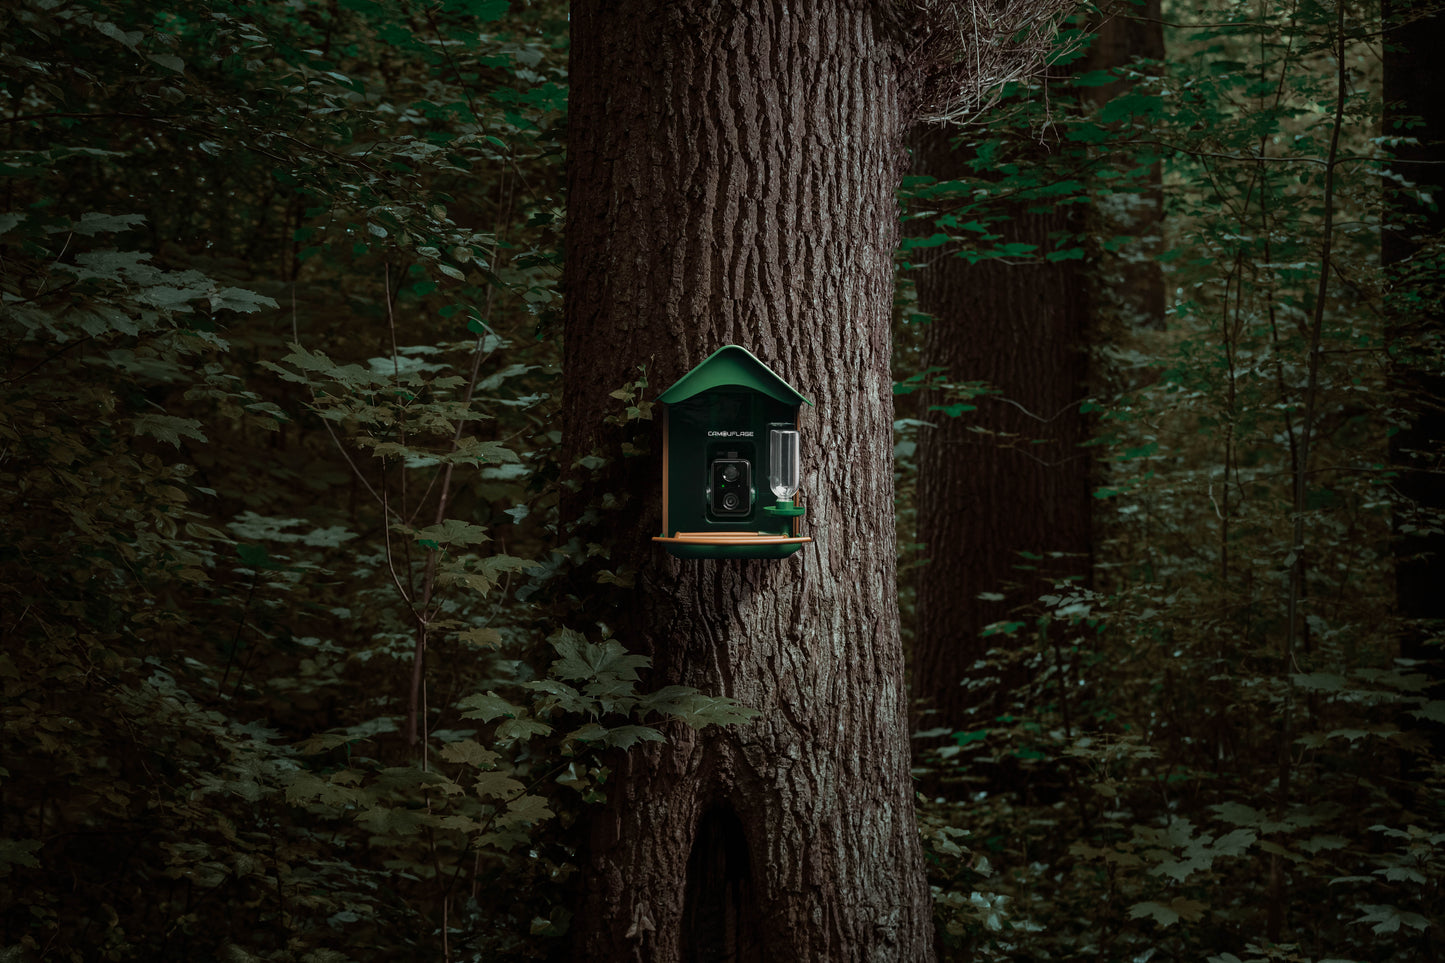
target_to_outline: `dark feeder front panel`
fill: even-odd
[[[721,348],[661,396],[664,434],[663,533],[658,538],[672,555],[683,558],[784,558],[812,540],[797,533],[803,509],[775,496],[769,485],[772,430],[797,431],[799,406],[807,401],[752,354],[737,345]]]
[[[795,410],[756,392],[725,392],[720,390],[706,393],[668,407],[666,414],[670,459],[668,493],[670,535],[678,531],[746,531],[791,534],[791,520],[770,515],[762,508],[778,504],[766,485],[769,471],[767,431],[773,428],[795,429]]]

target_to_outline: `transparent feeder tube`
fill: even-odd
[[[800,488],[800,433],[793,430],[775,430],[770,430],[769,451],[769,487],[776,498],[781,502],[789,502]]]

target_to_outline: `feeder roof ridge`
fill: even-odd
[[[737,345],[725,345],[714,352],[659,396],[658,401],[668,405],[682,402],[707,390],[743,387],[756,390],[784,404],[795,405],[812,403],[745,348]]]

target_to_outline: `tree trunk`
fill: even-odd
[[[975,399],[978,409],[955,418],[939,412],[921,415],[935,426],[921,431],[918,450],[918,537],[930,561],[919,570],[912,692],[925,728],[965,726],[983,696],[962,683],[989,646],[980,633],[990,623],[1019,616],[1061,575],[1088,573],[1090,499],[1085,420],[1079,409],[1087,370],[1085,328],[1088,317],[1083,279],[1076,262],[1012,263],[994,259],[973,263],[948,257],[915,272],[919,306],[934,317],[924,340],[925,364],[944,367],[955,381],[985,380],[1000,393]],[[999,243],[1020,242],[1051,250],[1050,232],[1073,229],[1066,212],[1031,213],[1020,206],[1000,229],[1007,235]],[[944,130],[919,138],[921,171],[946,179],[959,167]]]
[[[994,259],[973,264],[957,258],[939,261],[915,273],[920,308],[934,317],[924,347],[925,364],[945,367],[956,381],[983,380],[1001,392],[978,400],[978,411],[959,418],[923,414],[938,427],[921,433],[918,460],[918,537],[931,561],[920,569],[911,691],[924,728],[970,725],[969,711],[997,695],[1018,673],[997,675],[998,667],[971,669],[989,647],[979,634],[991,623],[1032,616],[1038,598],[1063,576],[1089,576],[1091,543],[1091,462],[1083,445],[1089,434],[1078,405],[1086,392],[1088,339],[1104,328],[1163,327],[1165,296],[1157,258],[1162,248],[1162,187],[1158,163],[1128,190],[1100,194],[1088,217],[1090,236],[1130,236],[1135,240],[1118,251],[1093,250],[1087,272],[1074,261],[1016,264]],[[1164,53],[1158,0],[1119,1],[1101,23],[1082,69],[1090,71],[1119,68],[1137,58],[1158,61]],[[1005,224],[1003,240],[1051,249],[1050,233],[1081,230],[1069,207],[1038,213],[1038,204],[1014,208]],[[949,146],[949,130],[921,132],[914,161],[920,172],[946,180],[965,174],[958,153]],[[1135,84],[1122,81],[1086,89],[1096,106],[1131,90]],[[1137,166],[1137,158],[1121,157],[1112,165],[1127,170]],[[960,685],[970,673],[983,688]],[[1034,146],[1038,162],[1046,161],[1045,147]]]
[[[1445,617],[1445,537],[1438,533],[1445,503],[1445,379],[1440,376],[1439,338],[1445,326],[1445,288],[1440,267],[1445,258],[1445,211],[1437,204],[1422,203],[1418,194],[1386,181],[1387,213],[1381,248],[1389,285],[1388,309],[1395,359],[1392,375],[1400,409],[1413,415],[1390,440],[1392,461],[1400,473],[1394,487],[1407,501],[1397,520],[1414,524],[1412,529],[1399,531],[1395,545],[1397,598],[1401,615],[1409,621],[1402,637],[1401,654],[1421,661],[1433,680],[1445,679],[1445,652],[1438,643]],[[1393,147],[1398,173],[1428,191],[1442,180],[1437,164],[1445,134],[1445,61],[1439,54],[1445,39],[1445,16],[1436,10],[1415,14],[1411,3],[1386,4],[1383,134],[1415,138],[1419,143]],[[1429,726],[1437,747],[1445,744],[1445,726]]]
[[[746,346],[817,404],[804,415],[806,530],[816,541],[786,560],[678,561],[648,541],[660,528],[661,474],[657,425],[650,425],[651,454],[620,460],[575,501],[605,489],[627,500],[586,537],[606,545],[612,570],[636,573],[627,605],[603,617],[626,645],[653,658],[652,685],[682,684],[738,699],[762,712],[752,724],[669,731],[669,739],[620,756],[591,831],[575,937],[584,960],[924,960],[932,958],[930,908],[913,811],[895,578],[889,354],[892,254],[897,232],[894,192],[901,166],[899,51],[868,4],[810,0],[783,5],[760,0],[683,4],[654,0],[589,0],[573,4],[566,291],[564,435],[574,457],[610,441],[603,419],[620,407],[610,394],[644,368],[653,397],[724,343]]]

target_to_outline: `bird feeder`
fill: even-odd
[[[812,404],[746,349],[732,344],[719,349],[658,397],[663,406],[663,535],[653,538],[678,558],[784,558],[812,539],[800,534],[802,509],[798,494],[801,478],[801,449],[797,418],[802,404]]]

